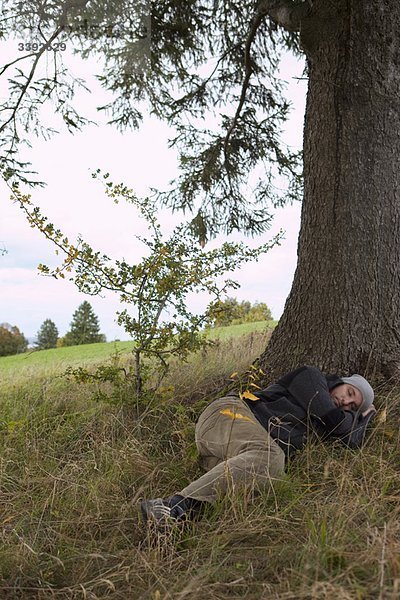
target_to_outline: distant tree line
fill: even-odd
[[[69,331],[61,338],[55,323],[49,318],[44,321],[40,327],[34,343],[36,349],[41,350],[69,346],[105,342],[107,337],[100,332],[99,321],[89,301],[84,301],[73,314]],[[235,298],[228,297],[225,301],[220,300],[212,304],[208,314],[208,320],[211,326],[217,327],[248,322],[263,321],[272,319],[271,311],[265,303],[256,301],[253,305],[250,301],[239,301]],[[28,341],[16,326],[3,322],[0,326],[0,356],[14,355],[26,351],[28,347]]]
[[[239,302],[236,298],[228,297],[226,300],[217,302],[212,305],[209,311],[209,321],[212,326],[216,327],[232,325],[250,322],[272,320],[272,316],[271,311],[265,302],[256,302],[253,304],[249,301],[243,301]]]
[[[49,349],[58,347],[78,345],[102,342],[106,342],[106,336],[100,332],[100,327],[98,318],[95,314],[89,302],[84,301],[73,314],[69,330],[63,337],[59,337],[59,332],[54,322],[50,319],[46,319],[40,327],[35,340],[35,348],[39,350]],[[16,326],[12,326],[7,323],[0,324],[0,356],[14,355],[26,351],[28,346],[28,341]]]

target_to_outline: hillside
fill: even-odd
[[[31,350],[22,354],[4,357],[0,357],[0,373],[13,372],[32,368],[33,369],[45,367],[53,371],[62,371],[67,366],[96,364],[108,359],[116,353],[127,354],[133,349],[133,341],[112,341],[114,342],[89,344],[77,346],[64,347],[41,351]],[[224,327],[220,327],[208,330],[207,334],[210,339],[221,340],[238,337],[253,332],[262,332],[267,329],[271,329],[276,325],[276,321],[259,321],[261,322],[246,323]]]
[[[117,395],[111,383],[91,382],[80,384],[62,374],[67,366],[96,365],[121,351],[120,365],[129,359],[129,346],[108,344],[62,349],[0,359],[0,520],[0,598],[8,598],[206,600],[239,598],[248,600],[375,599],[398,599],[400,591],[400,502],[399,389],[377,386],[379,414],[362,451],[351,451],[337,444],[309,444],[306,451],[290,463],[286,480],[254,498],[251,494],[229,495],[198,522],[159,533],[144,527],[137,510],[139,498],[169,495],[201,472],[194,444],[194,423],[205,403],[226,385],[232,372],[247,369],[268,340],[268,333],[254,332],[243,335],[229,335],[185,364],[176,363],[159,393],[139,404],[132,400],[129,385],[119,385]]]

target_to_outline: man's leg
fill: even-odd
[[[160,498],[142,501],[141,508],[144,519],[151,519],[157,522],[163,521],[169,517],[176,519],[184,518],[188,513],[195,512],[200,508],[203,502],[214,502],[218,496],[239,485],[254,484],[261,486],[271,485],[272,481],[283,478],[285,458],[282,450],[259,423],[245,403],[235,396],[228,396],[211,403],[200,416],[196,429],[196,442],[203,465],[209,472],[187,486],[177,494],[167,499]]]
[[[224,494],[231,487],[244,484],[255,483],[261,486],[270,485],[273,480],[279,479],[283,476],[285,459],[283,451],[256,419],[250,409],[238,397],[229,396],[220,399],[210,404],[200,417],[196,429],[196,442],[205,468],[209,469],[207,473],[184,488],[178,495],[201,501],[214,502],[219,494]]]

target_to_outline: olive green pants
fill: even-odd
[[[272,480],[283,479],[285,459],[284,452],[257,420],[247,405],[236,396],[227,396],[212,402],[201,415],[196,426],[196,444],[201,458],[202,466],[206,469],[206,473],[183,489],[179,494],[185,497],[189,497],[202,501],[214,502],[218,496],[223,495],[229,490],[234,491],[237,486],[252,484],[259,486],[271,485]]]

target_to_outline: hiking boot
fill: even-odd
[[[183,519],[186,513],[185,508],[178,503],[171,504],[171,499],[155,498],[157,499],[143,500],[141,503],[141,511],[144,521],[152,521],[157,523],[164,522],[168,520],[173,520],[177,521]]]

